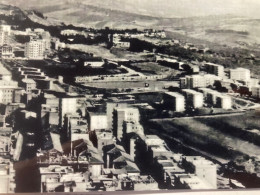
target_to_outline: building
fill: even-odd
[[[25,48],[25,57],[26,57],[30,59],[44,59],[46,55],[47,46],[46,45],[46,40],[31,40],[30,42],[26,43]]]
[[[133,108],[130,107],[126,108],[115,108],[113,114],[113,128],[114,134],[120,142],[123,137],[123,125],[125,121],[128,121],[139,122],[140,118],[139,110],[137,108]]]
[[[122,35],[116,34],[110,34],[109,37],[109,42],[111,45],[112,46],[118,48],[124,48],[128,49],[130,46],[130,42],[126,41],[123,41],[122,39]]]
[[[186,76],[180,79],[180,88],[186,88],[190,89],[197,88],[202,88],[206,87],[213,86],[216,80],[220,80],[220,77],[217,76],[212,74],[208,74],[204,75],[196,75]]]
[[[100,57],[95,57],[91,58],[87,60],[84,62],[84,66],[86,66],[94,68],[99,68],[103,66],[104,64],[104,60]]]
[[[0,80],[0,103],[9,104],[7,103],[12,103],[14,102],[15,92],[17,88],[18,90],[18,83],[13,81]]]
[[[252,96],[256,98],[260,98],[260,87],[252,87]]]
[[[114,137],[113,136],[113,132],[110,130],[106,130],[103,129],[99,130],[95,130],[96,136],[96,142],[95,144],[93,143],[97,148],[101,153],[102,151],[104,146],[110,145],[114,143],[115,141]]]
[[[218,107],[224,109],[231,109],[232,107],[232,101],[231,97],[227,95],[221,95],[223,94],[219,95],[218,94],[216,101],[216,107]]]
[[[230,79],[235,80],[245,81],[249,81],[251,76],[250,75],[250,71],[249,69],[241,68],[237,68],[235,69],[230,69]]]
[[[164,105],[167,106],[168,109],[171,110],[178,112],[182,112],[185,111],[185,97],[182,95],[178,93],[172,92],[165,92],[164,95]]]
[[[193,174],[194,174],[200,179],[207,182],[209,184],[208,189],[217,189],[217,168],[216,164],[215,164],[210,161],[205,159],[205,158],[197,156],[187,156],[183,157],[182,165],[187,172]]]
[[[89,125],[89,130],[91,131],[104,129],[104,130],[108,128],[107,119],[107,115],[104,113],[92,112],[88,112],[87,117]]]
[[[12,46],[5,44],[4,45],[0,47],[0,57],[5,58],[10,58],[14,57],[13,49]]]
[[[181,91],[183,92],[186,99],[186,107],[198,108],[203,107],[204,99],[203,94],[199,92],[189,89],[185,89]]]
[[[60,98],[59,100],[60,116],[59,114],[60,125],[64,125],[64,118],[66,114],[72,114],[72,115],[77,113],[77,98],[73,97],[63,97],[65,98]]]
[[[11,26],[7,25],[0,25],[0,46],[2,46],[6,44],[9,44],[9,37],[11,34]]]
[[[9,193],[15,193],[16,184],[15,183],[15,171],[13,167],[13,163],[9,159],[4,156],[0,156],[0,183],[1,187],[0,189],[0,193],[8,194]]]
[[[206,88],[200,88],[199,91],[203,93],[204,99],[205,102],[211,106],[212,106],[219,108],[226,109],[231,109],[232,107],[232,98],[229,96],[222,93],[220,93],[214,90]]]
[[[26,93],[31,93],[32,91],[32,90],[36,89],[36,82],[32,79],[22,79],[22,87],[25,88]]]
[[[210,74],[213,74],[221,78],[223,78],[225,75],[224,71],[224,67],[221,65],[210,63],[206,63],[205,66],[206,71]]]
[[[86,119],[82,118],[81,117],[76,115],[72,115],[68,114],[67,116],[66,114],[66,120],[65,128],[67,132],[67,137],[68,137],[70,141],[75,141],[81,139],[87,140],[89,139],[88,128],[88,123]]]

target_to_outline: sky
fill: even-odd
[[[105,8],[113,9],[125,11],[133,13],[161,17],[190,17],[199,16],[216,15],[231,14],[240,16],[244,16],[254,18],[260,18],[260,0],[0,0],[0,2],[10,3],[19,6],[26,8],[32,6],[38,6],[51,5],[63,2],[66,3],[71,2],[75,7],[76,2],[97,6]]]

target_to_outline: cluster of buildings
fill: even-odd
[[[50,51],[51,43],[51,37],[49,32],[39,28],[37,28],[33,30],[31,29],[26,29],[26,33],[30,36],[30,41],[25,44],[25,49],[24,56],[29,59],[37,60],[41,60],[45,58],[46,58]]]
[[[128,41],[124,41],[123,38],[125,36],[118,34],[109,34],[108,36],[109,40],[107,41],[109,41],[109,45],[110,45],[115,48],[128,49],[130,48],[130,42]]]
[[[216,91],[208,88],[198,88],[196,92],[196,90],[188,89],[182,89],[180,93],[178,92],[165,92],[164,95],[164,99],[163,103],[167,108],[176,112],[181,112],[188,111],[192,109],[200,108],[205,107],[212,107],[226,109],[232,109],[232,100],[231,96]]]
[[[0,103],[4,110],[0,117],[0,183],[5,192],[15,192],[14,170],[12,160],[20,161],[23,147],[31,148],[31,156],[36,155],[37,164],[40,175],[40,192],[87,192],[96,190],[105,191],[138,190],[177,189],[217,189],[217,165],[201,156],[188,156],[171,151],[164,140],[155,135],[147,135],[142,123],[143,116],[149,118],[146,111],[154,108],[148,104],[148,100],[137,101],[135,96],[125,95],[104,97],[100,95],[69,93],[54,87],[53,79],[48,77],[41,69],[19,65],[12,68],[12,74],[0,63]],[[217,82],[222,88],[229,87],[233,84],[242,87],[247,87],[254,97],[260,98],[260,87],[257,79],[251,78],[250,71],[243,68],[231,69],[227,73],[222,65],[207,63],[202,67],[177,60],[173,57],[153,53],[158,63],[165,64],[170,64],[173,69],[184,70],[189,69],[191,74],[176,78],[180,85],[174,93],[161,89],[162,101],[158,103],[165,110],[176,112],[186,112],[205,107],[213,107],[228,110],[233,108],[232,98],[226,92],[218,91]],[[48,32],[42,29],[26,29],[25,33],[30,36],[30,41],[25,44],[25,59],[42,60],[50,53],[50,45],[53,40]],[[169,75],[147,75],[140,73],[134,74],[130,73],[122,74],[75,77],[75,82],[79,84],[90,82],[122,82],[156,81],[168,78]],[[109,41],[112,47],[127,49],[131,46],[127,38],[134,38],[140,36],[152,38],[166,38],[165,31],[145,30],[139,34],[109,34]],[[7,44],[11,31],[11,27],[2,25],[0,29],[0,42],[2,58],[11,58],[13,54],[13,48]],[[94,57],[83,62],[85,67],[100,68],[105,64],[104,60],[98,57]],[[6,118],[16,111],[17,122],[14,126],[18,128],[18,135],[11,135],[12,127],[6,123]],[[87,35],[73,30],[63,30],[60,35],[66,36]],[[13,137],[20,138],[13,153],[11,145]],[[56,50],[67,46],[55,38]],[[14,153],[15,159],[7,155]],[[201,69],[206,73],[201,73]],[[6,133],[7,128],[10,132]]]

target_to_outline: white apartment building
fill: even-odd
[[[224,73],[224,67],[221,65],[216,64],[212,63],[206,63],[205,66],[207,72],[211,74],[213,74],[222,78],[223,78],[225,74]]]
[[[0,46],[5,45],[3,44],[8,44],[9,40],[9,37],[11,33],[11,26],[7,25],[0,25]]]
[[[207,87],[213,85],[216,80],[220,80],[220,77],[217,76],[212,74],[208,74],[204,75],[197,75],[185,76],[185,77],[180,79],[180,87],[182,88],[186,88],[190,89],[195,88],[202,88]]]
[[[116,135],[117,139],[121,140],[123,137],[123,125],[125,121],[128,121],[139,122],[140,118],[139,110],[137,108],[133,108],[127,107],[129,108],[116,108],[114,109],[113,122],[113,126],[114,134]]]
[[[250,71],[249,69],[241,68],[238,68],[234,69],[230,69],[230,79],[235,80],[245,81],[249,81],[250,79]]]
[[[29,58],[30,59],[44,59],[45,57],[45,53],[47,48],[46,47],[46,41],[44,40],[33,40],[31,41],[27,43],[26,42],[25,49],[25,57]]]
[[[60,101],[60,124],[64,125],[64,118],[66,114],[76,114],[77,108],[77,98],[69,97],[67,98],[61,98]]]
[[[209,189],[217,189],[217,165],[209,161],[202,157],[196,156],[187,156],[183,157],[183,165],[185,169],[185,167],[189,167],[193,170],[187,170],[193,172],[196,176],[202,180],[207,182],[208,183],[210,187]]]
[[[230,96],[223,94],[211,89],[207,88],[201,88],[200,87],[199,92],[202,92],[204,97],[204,101],[213,106],[216,107],[224,109],[231,109],[232,107],[232,98]]]
[[[164,97],[164,103],[165,105],[169,105],[169,109],[171,109],[177,112],[181,112],[185,111],[185,97],[182,95],[178,93],[174,92],[165,92]]]
[[[107,117],[106,113],[101,113],[89,112],[88,115],[89,130],[91,131],[104,129],[105,131],[108,127]]]
[[[260,86],[256,87],[252,87],[252,96],[256,98],[260,98]]]
[[[232,100],[230,96],[219,94],[218,96],[217,94],[216,105],[218,107],[224,109],[231,109],[232,107]]]
[[[189,89],[185,89],[183,90],[182,90],[185,95],[186,99],[186,106],[190,106],[194,108],[198,108],[203,107],[204,99],[203,94],[199,92]]]

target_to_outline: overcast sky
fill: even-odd
[[[202,16],[213,15],[232,14],[251,17],[260,19],[260,0],[63,0],[66,1],[85,3],[86,4],[97,5],[101,7],[125,11],[133,13],[144,14],[165,17],[183,17]],[[62,2],[62,0],[0,0],[0,2],[11,2],[21,6],[26,7],[31,5],[35,6],[50,5]]]

